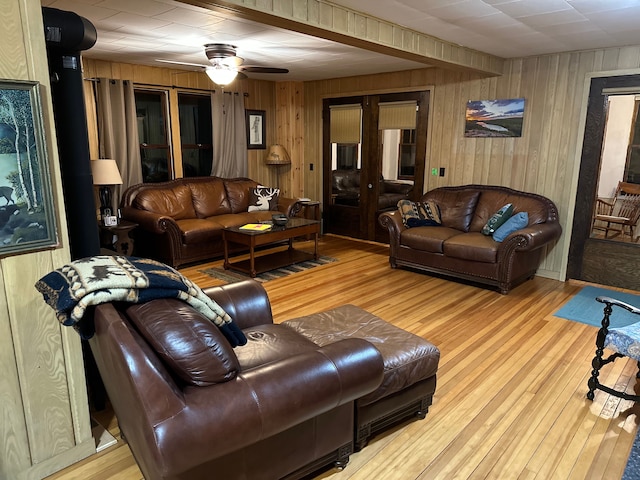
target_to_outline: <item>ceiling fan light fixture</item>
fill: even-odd
[[[206,73],[213,82],[218,85],[224,86],[232,82],[236,77],[238,73],[237,69],[229,66],[218,64],[216,64],[211,67],[207,67],[205,70]]]

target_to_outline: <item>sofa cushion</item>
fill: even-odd
[[[263,324],[242,330],[247,338],[247,344],[235,350],[241,370],[245,372],[250,369],[287,358],[304,352],[317,350],[317,345],[300,334],[279,324]]]
[[[512,216],[514,207],[511,203],[508,203],[500,208],[500,209],[491,216],[487,222],[483,227],[481,231],[484,235],[491,235],[504,223]]]
[[[224,179],[225,188],[231,211],[231,213],[247,212],[249,204],[249,190],[257,187],[258,183],[252,180],[244,178],[238,178],[236,179]]]
[[[206,386],[228,381],[236,376],[240,366],[233,349],[218,328],[209,320],[189,305],[179,300],[165,298],[131,306],[126,309],[126,313],[136,328],[166,365],[175,375],[190,385]]]
[[[280,190],[277,188],[263,187],[265,186],[258,186],[258,187],[250,189],[249,194],[248,212],[259,211],[276,211],[277,209]]]
[[[445,241],[443,245],[444,256],[485,263],[496,263],[499,243],[493,240],[491,236],[486,236],[479,232],[469,232],[453,236]]]
[[[428,199],[433,199],[439,207],[443,226],[453,228],[465,232],[467,232],[477,204],[480,192],[476,190],[457,191],[453,190],[435,190],[429,193]],[[423,201],[427,200],[423,198]]]
[[[404,230],[400,233],[400,246],[407,247],[417,250],[433,253],[443,253],[443,243],[447,239],[460,234],[460,231],[452,228],[433,226],[427,226],[423,227],[416,227]]]
[[[231,213],[231,210],[224,185],[223,180],[212,176],[210,181],[189,183],[189,186],[192,192],[193,203],[196,214],[200,219],[222,214]]]
[[[186,245],[192,245],[212,241],[221,238],[222,234],[223,226],[215,221],[215,217],[211,217],[211,219],[187,219],[176,221],[182,233],[182,242]]]
[[[504,239],[512,233],[516,231],[526,227],[528,224],[528,216],[527,212],[519,212],[511,217],[502,225],[494,232],[492,236],[495,241],[500,242],[504,241]]]
[[[188,218],[196,218],[196,214],[193,203],[191,189],[186,185],[176,185],[176,186],[159,189],[150,189],[139,192],[135,198],[133,204],[134,207],[154,213],[169,216],[176,220]]]

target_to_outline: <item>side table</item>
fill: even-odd
[[[118,254],[125,255],[131,255],[133,251],[134,240],[129,233],[139,225],[136,223],[125,220],[121,220],[117,225],[111,226],[99,225],[100,231],[100,241],[101,247],[116,251]]]
[[[301,214],[303,218],[311,220],[321,221],[320,205],[320,201],[306,200],[299,200],[302,207]],[[309,241],[312,237],[308,234],[305,238]]]

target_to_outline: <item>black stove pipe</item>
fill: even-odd
[[[88,132],[83,91],[83,78],[81,66],[80,51],[90,49],[96,42],[97,34],[95,27],[86,19],[72,12],[45,7],[42,8],[51,84],[54,116],[69,237],[71,256],[72,260],[100,254],[100,245],[90,161]]]

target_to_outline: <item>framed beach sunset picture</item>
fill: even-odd
[[[522,137],[522,132],[525,98],[518,98],[516,99],[476,100],[467,102],[465,121],[465,137]]]

